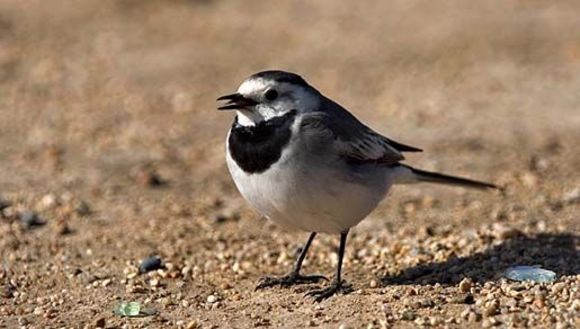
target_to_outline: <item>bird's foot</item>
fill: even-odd
[[[312,283],[316,283],[322,280],[328,281],[328,279],[321,275],[301,275],[298,273],[293,272],[289,274],[281,277],[263,277],[260,281],[256,287],[256,290],[267,288],[274,286],[289,287],[293,285]]]
[[[353,291],[352,286],[343,281],[341,282],[334,280],[329,287],[324,288],[310,291],[305,296],[313,297],[316,302],[320,302],[334,295],[339,293],[343,294],[347,294]]]

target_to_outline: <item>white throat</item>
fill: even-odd
[[[242,126],[254,126],[264,121],[268,121],[276,117],[283,116],[288,112],[281,112],[283,113],[276,112],[272,110],[268,111],[268,110],[264,111],[262,108],[262,111],[251,110],[238,110],[237,112],[238,124]]]
[[[242,126],[254,126],[261,121],[261,118],[257,115],[250,111],[242,111],[238,110],[237,113],[237,123]]]

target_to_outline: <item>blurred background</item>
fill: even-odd
[[[548,143],[559,135],[577,140],[580,125],[579,94],[580,46],[579,5],[574,1],[496,1],[480,2],[448,1],[435,4],[430,1],[379,1],[358,5],[337,5],[333,2],[284,1],[272,2],[118,0],[114,1],[5,1],[0,2],[0,92],[2,169],[18,175],[1,175],[3,189],[18,190],[31,180],[57,186],[63,179],[80,185],[101,184],[122,167],[152,162],[168,171],[183,169],[172,180],[204,180],[205,175],[223,171],[223,139],[233,118],[215,111],[215,97],[236,89],[240,82],[255,71],[274,68],[295,71],[376,129],[402,141],[423,147],[427,151],[416,160],[432,167],[445,160],[448,169],[497,167],[506,163],[503,147],[523,150]],[[63,170],[56,173],[38,169],[51,161],[41,156],[57,153]],[[469,161],[457,161],[457,150],[477,144],[478,150],[466,153]]]
[[[208,272],[221,264],[214,254],[253,246],[256,253],[293,247],[297,238],[276,229],[250,210],[235,190],[224,164],[224,139],[233,119],[232,114],[215,111],[217,97],[235,90],[248,75],[268,68],[294,71],[378,131],[398,141],[423,148],[425,153],[409,155],[409,164],[495,182],[508,186],[504,196],[429,186],[396,188],[392,197],[357,229],[361,245],[380,227],[386,240],[444,224],[458,232],[499,224],[527,232],[554,231],[579,232],[578,209],[580,178],[580,2],[571,0],[436,1],[418,0],[350,2],[338,4],[334,1],[103,0],[64,1],[56,0],[1,0],[0,5],[0,197],[11,205],[5,211],[0,255],[11,265],[25,259],[28,265],[13,272],[42,271],[45,259],[84,270],[106,268],[110,277],[123,276],[123,268],[149,254],[161,254],[180,267],[209,262]],[[17,229],[14,222],[23,211],[35,211],[49,225],[33,232]],[[244,288],[273,267],[248,269]],[[98,291],[88,293],[98,305],[112,303]],[[320,247],[325,256],[332,254],[333,237],[328,237]],[[322,256],[316,264],[331,270],[331,263]],[[282,272],[291,256],[275,269]],[[199,295],[211,289],[200,283]],[[249,252],[232,258],[250,259]],[[96,311],[79,315],[79,319],[94,315]]]

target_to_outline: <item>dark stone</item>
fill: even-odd
[[[95,327],[98,328],[105,328],[106,324],[106,319],[103,317],[100,318],[95,321]]]
[[[471,305],[475,303],[475,302],[474,298],[472,294],[467,294],[465,297],[463,302],[466,304]]]
[[[29,211],[24,211],[20,214],[20,218],[22,225],[26,228],[30,228],[40,226],[42,226],[46,224],[35,212]]]
[[[139,268],[140,273],[146,273],[155,270],[164,268],[162,260],[158,257],[156,256],[152,256],[146,258],[142,260],[140,265]]]
[[[0,212],[1,212],[5,209],[11,206],[11,203],[5,200],[1,199],[0,200]]]

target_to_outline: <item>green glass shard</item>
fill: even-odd
[[[137,302],[123,302],[115,309],[115,313],[120,316],[133,317],[139,316],[141,311],[141,307],[139,303]]]

